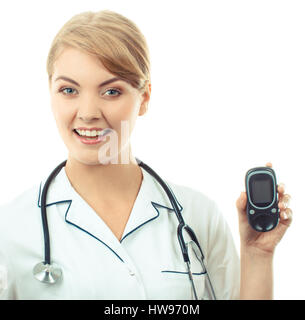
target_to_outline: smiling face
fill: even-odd
[[[64,49],[54,64],[54,70],[50,86],[51,106],[59,132],[69,152],[69,157],[86,164],[98,164],[100,163],[98,154],[108,138],[101,140],[99,135],[103,129],[109,128],[117,134],[118,142],[118,154],[126,147],[126,140],[129,147],[129,138],[134,127],[138,115],[142,115],[146,112],[149,99],[149,92],[141,93],[127,82],[110,73],[95,56],[90,55],[83,51],[70,47]],[[128,130],[122,129],[122,123],[127,124]],[[99,136],[89,138],[78,136],[83,135]],[[124,139],[121,138],[122,132],[122,130]]]

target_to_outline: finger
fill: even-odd
[[[236,206],[238,211],[242,214],[246,209],[247,197],[246,192],[242,192],[236,202]]]
[[[271,162],[267,162],[266,165],[266,167],[268,167],[272,168],[272,163]]]
[[[246,211],[247,197],[246,192],[242,192],[236,202],[236,206],[238,213],[239,226],[245,223],[247,219]]]
[[[292,221],[292,215],[293,217],[292,210],[289,208],[285,208],[287,209],[281,210],[280,215],[280,221],[287,226],[290,226]]]
[[[286,210],[280,212],[280,219],[279,223],[277,227],[278,233],[280,235],[284,235],[284,234],[289,226],[291,225],[292,219],[292,211],[290,208],[286,208]]]
[[[278,203],[278,208],[279,206],[280,210],[284,210],[289,207],[290,201],[290,195],[287,194],[286,193]]]
[[[278,208],[279,208],[281,212],[284,212],[287,207],[284,202],[280,201],[278,204]]]
[[[280,197],[282,197],[285,192],[285,184],[284,183],[280,183],[277,187],[277,191],[278,191]]]
[[[281,200],[285,205],[287,207],[289,206],[291,197],[289,194],[284,194]]]

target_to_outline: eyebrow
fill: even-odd
[[[109,79],[105,81],[98,85],[98,89],[99,88],[110,83],[120,80],[122,80],[121,78],[115,77],[110,79]],[[80,87],[80,86],[76,81],[65,76],[59,76],[54,80],[56,81],[61,79],[72,83],[75,84],[75,85]]]

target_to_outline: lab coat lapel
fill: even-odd
[[[72,186],[63,167],[55,178],[50,184],[46,199],[46,207],[56,205],[57,211],[65,222],[81,231],[86,233],[110,249],[119,259],[123,261],[123,259],[118,251],[119,251],[120,243],[106,224],[89,205],[75,190]],[[38,202],[38,206],[41,207],[41,193],[46,180],[45,179],[40,186]],[[51,213],[49,209],[46,214]]]
[[[121,242],[127,237],[133,233],[138,231],[148,223],[158,218],[162,214],[175,214],[171,204],[165,192],[158,182],[148,173],[142,168],[141,168],[143,176],[142,184],[131,213],[129,219],[127,223],[122,237]],[[182,213],[183,208],[177,199],[179,209]]]
[[[160,214],[175,214],[171,204],[164,190],[154,178],[142,168],[143,180],[126,226],[121,241],[118,240],[106,224],[89,205],[74,189],[71,185],[63,167],[49,186],[46,201],[46,207],[57,205],[59,211],[66,222],[91,236],[105,245],[111,250],[122,260],[123,260],[119,253],[120,243],[131,234],[137,231],[148,223],[158,218]],[[39,188],[38,206],[41,207],[41,194],[46,178],[41,184]],[[178,206],[181,212],[183,209],[177,198]]]

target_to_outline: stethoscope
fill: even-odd
[[[151,169],[150,167],[140,160],[136,158],[137,163],[157,180],[163,188],[167,195],[172,205],[179,223],[177,230],[177,235],[184,261],[186,265],[187,271],[191,285],[195,300],[198,300],[198,297],[194,282],[193,276],[191,270],[190,261],[188,251],[190,246],[194,251],[195,255],[200,262],[204,273],[206,273],[208,298],[216,300],[216,296],[204,263],[204,255],[196,236],[194,232],[184,221],[181,214],[175,197],[164,181],[160,178],[158,174]],[[42,190],[41,201],[41,214],[44,237],[44,261],[34,266],[33,271],[34,277],[38,280],[45,283],[53,284],[62,278],[62,271],[60,267],[52,265],[50,254],[50,243],[46,209],[46,198],[48,189],[51,182],[66,164],[67,160],[65,160],[53,170],[47,179]],[[191,239],[186,245],[183,234],[184,229]]]

